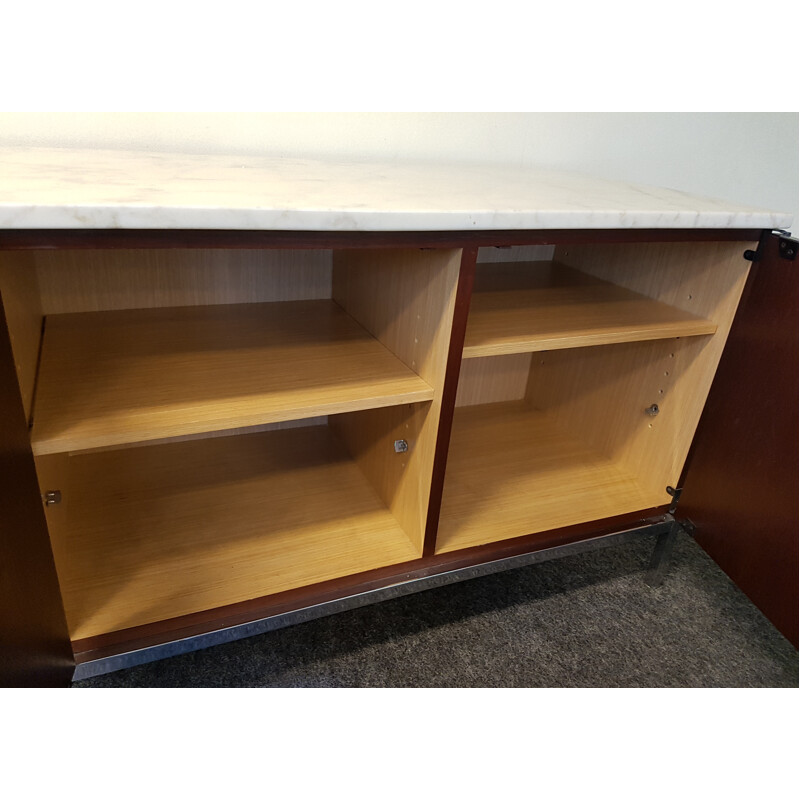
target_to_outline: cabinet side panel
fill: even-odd
[[[205,250],[153,249],[149,250],[84,250],[36,251],[33,255],[42,292],[42,309],[44,314],[165,307],[229,304],[298,300],[330,299],[331,293],[331,252],[324,250]]]
[[[424,533],[421,516],[427,509],[430,480],[424,481],[428,467],[429,429],[426,425],[428,416],[432,413],[432,403],[417,403],[329,416],[329,427],[342,442],[367,479],[408,536],[421,556]],[[394,443],[399,440],[407,441],[407,452],[395,452]]]
[[[0,625],[0,686],[65,686],[69,684],[74,666],[64,612],[29,442],[28,429],[16,375],[5,315],[0,304],[0,479]]]
[[[383,344],[423,378],[435,391],[434,399],[429,403],[329,417],[329,424],[341,439],[420,552],[423,546],[433,467],[461,252],[453,250],[406,250],[402,251],[342,251],[334,254],[333,299]],[[406,453],[395,453],[394,440],[407,439],[409,448]]]
[[[636,480],[649,504],[656,506],[669,501],[665,486],[675,485],[686,457],[703,400],[704,366],[702,357],[710,344],[710,337],[691,337],[684,339],[643,342],[537,353],[533,355],[527,398],[536,409],[547,412],[564,433],[576,437],[593,450],[603,454]],[[659,408],[658,414],[652,417],[645,410],[656,404]]]
[[[460,262],[460,250],[403,250],[399,251],[339,251],[334,254],[333,299],[376,338],[436,390],[440,391],[443,384],[457,279]]]
[[[30,420],[42,330],[42,309],[33,254],[28,252],[1,252],[0,257],[0,293],[5,310],[12,350],[26,418]]]
[[[607,355],[599,357],[591,372],[604,382],[611,370],[637,370],[640,376],[630,386],[636,386],[636,398],[641,409],[634,436],[629,426],[619,421],[619,415],[625,412],[627,402],[598,413],[598,423],[617,433],[611,445],[623,467],[636,477],[644,491],[653,497],[653,503],[661,502],[666,485],[677,485],[751,266],[742,256],[748,244],[737,242],[707,242],[616,245],[597,245],[589,247],[562,246],[556,249],[556,260],[715,322],[718,330],[712,335],[645,343],[629,351],[613,345]],[[655,402],[660,407],[659,415],[643,424],[645,409]],[[625,353],[639,351],[644,354],[629,362]]]

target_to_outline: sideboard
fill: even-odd
[[[451,165],[346,164],[267,158],[31,149],[0,150],[0,257],[3,485],[2,588],[3,680],[10,685],[52,685],[211,645],[422,589],[640,535],[657,535],[661,554],[674,534],[693,449],[702,438],[701,418],[728,340],[754,285],[786,267],[796,289],[796,241],[778,232],[792,222],[788,216],[682,194],[542,171]],[[738,415],[738,393],[723,385],[724,407]],[[796,339],[796,326],[776,335]]]

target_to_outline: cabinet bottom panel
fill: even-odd
[[[632,475],[614,461],[591,448],[578,437],[559,428],[550,414],[537,411],[522,401],[457,408],[454,419],[437,540],[436,553],[442,553],[641,510],[662,504],[669,497],[649,497]]]
[[[327,589],[290,600],[283,594],[283,601],[258,608],[251,608],[241,616],[234,615],[203,623],[193,619],[172,620],[178,624],[162,632],[138,630],[118,639],[112,635],[75,643],[88,649],[76,651],[77,668],[74,675],[76,681],[269,632],[308,621],[455,583],[547,561],[635,541],[644,536],[653,537],[672,532],[677,524],[671,516],[662,514],[658,519],[613,520],[609,529],[569,536],[556,540],[518,545],[510,551],[506,544],[494,545],[494,552],[487,552],[423,558],[411,565],[384,568],[367,574],[326,584]]]
[[[114,451],[47,457],[54,460],[40,465],[40,476],[59,483],[61,502],[46,509],[71,637],[76,640],[222,606],[417,558],[420,554],[345,449],[325,425]]]

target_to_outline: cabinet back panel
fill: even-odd
[[[0,293],[5,311],[12,349],[26,417],[30,419],[42,331],[42,320],[43,316],[33,252],[8,251],[0,254]]]
[[[90,448],[70,451],[66,455],[71,456],[110,451],[146,447],[163,444],[191,441],[202,439],[254,434],[286,429],[324,425],[328,424],[328,416],[317,416],[238,428],[207,431],[195,434],[189,434],[159,439],[113,445],[105,447]],[[38,456],[37,460],[50,456]]]
[[[42,292],[42,313],[48,314],[144,308],[227,304],[292,300],[327,299],[331,297],[331,252],[323,250],[154,250],[87,250],[35,251],[33,255]]]
[[[505,262],[548,261],[553,260],[555,245],[528,245],[524,246],[498,247],[479,247],[477,264]]]
[[[461,365],[456,403],[456,407],[520,400],[525,397],[532,357],[532,353],[522,353],[509,355],[492,356],[480,358],[464,359]]]

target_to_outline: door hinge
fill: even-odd
[[[787,234],[779,234],[779,238],[778,251],[780,258],[791,261],[797,259],[798,245],[798,240]]]
[[[667,486],[666,489],[667,494],[671,496],[673,499],[668,510],[668,513],[672,513],[676,510],[683,488],[675,488],[671,486]]]
[[[797,257],[798,247],[798,240],[784,230],[776,229],[771,231],[771,235],[778,238],[778,253],[780,258],[787,260],[793,260]],[[742,256],[747,260],[753,262],[761,261],[762,254],[763,240],[757,251],[747,249]]]

